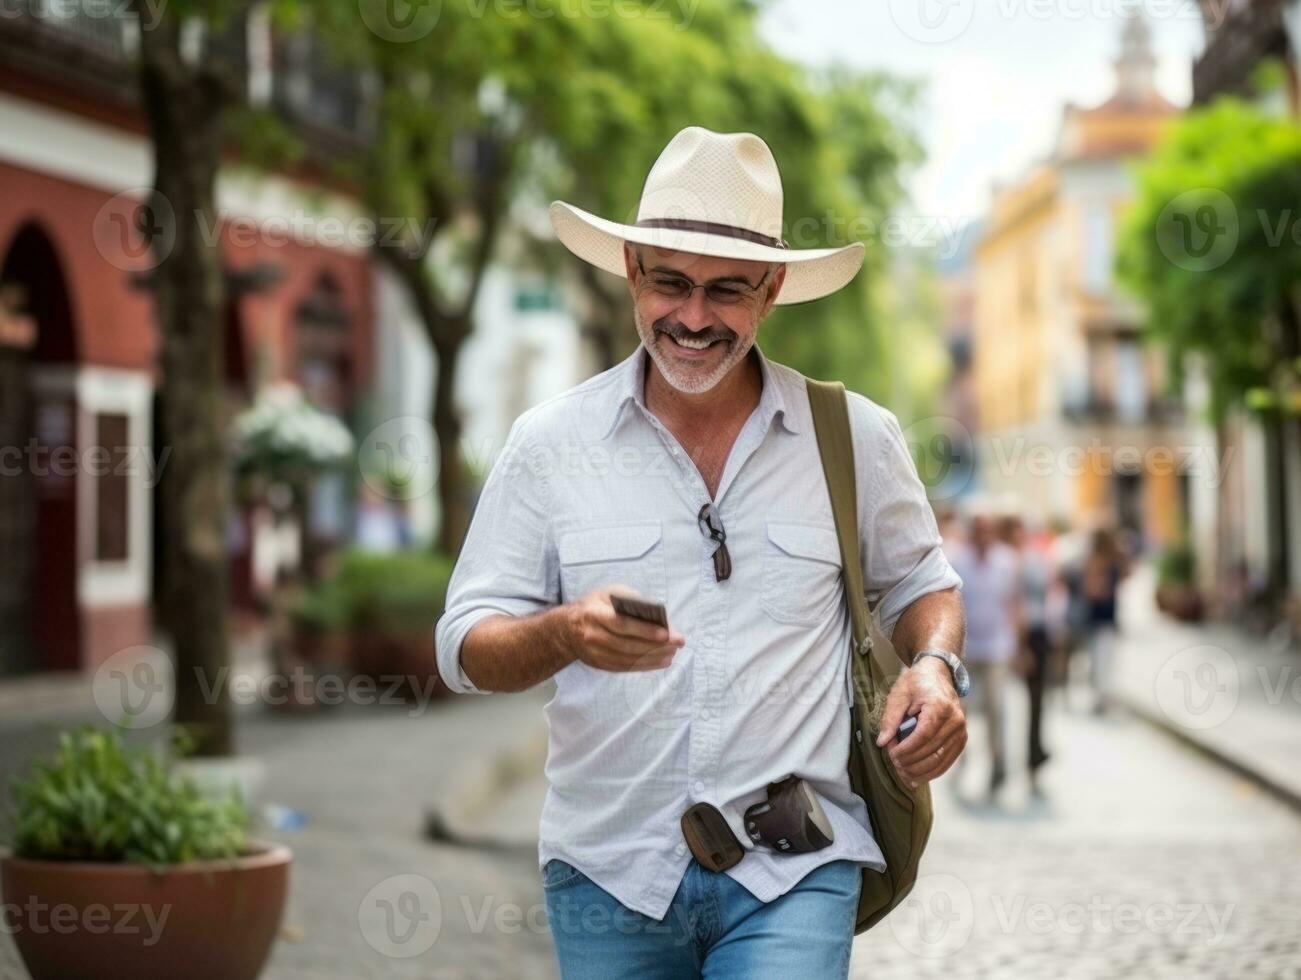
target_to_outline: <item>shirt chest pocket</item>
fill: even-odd
[[[761,590],[761,603],[765,612],[777,621],[801,625],[815,625],[823,621],[836,610],[843,597],[840,550],[834,527],[820,524],[768,521],[766,525]]]
[[[563,602],[570,602],[598,588],[619,584],[630,586],[645,598],[662,603],[666,601],[666,575],[661,523],[657,521],[642,521],[573,530],[559,535],[557,542]]]

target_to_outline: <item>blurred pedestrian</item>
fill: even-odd
[[[390,554],[402,550],[406,545],[408,536],[404,527],[404,519],[393,502],[364,480],[361,485],[356,517],[355,542],[360,549],[371,553]]]
[[[1128,572],[1128,564],[1113,532],[1104,527],[1094,532],[1090,548],[1080,569],[1079,586],[1084,618],[1084,634],[1089,655],[1091,684],[1094,695],[1094,713],[1100,715],[1106,712],[1113,649],[1118,629],[1117,600],[1119,585]]]
[[[973,700],[985,717],[991,766],[989,792],[992,799],[1006,779],[1006,766],[1004,744],[1004,688],[1009,667],[1016,651],[1019,630],[1021,601],[1018,580],[1018,564],[1014,552],[997,538],[993,517],[978,513],[971,521],[968,541],[955,551],[952,564],[964,583],[962,593],[967,619],[966,657],[973,688]]]
[[[1050,756],[1043,743],[1043,702],[1049,676],[1051,650],[1050,611],[1049,601],[1053,575],[1048,547],[1051,539],[1045,534],[1028,535],[1020,518],[1011,516],[1004,521],[1001,538],[1015,553],[1018,564],[1017,578],[1021,610],[1021,632],[1018,638],[1018,653],[1015,662],[1018,673],[1026,683],[1029,707],[1027,764],[1032,792],[1039,793],[1038,772]]]
[[[964,546],[966,539],[965,529],[960,517],[953,509],[945,509],[937,510],[936,517],[944,552],[947,556],[951,556]]]

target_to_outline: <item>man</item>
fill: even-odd
[[[557,691],[546,707],[550,740],[539,855],[551,927],[564,977],[846,976],[863,865],[884,868],[865,809],[847,781],[849,617],[844,605],[838,544],[803,378],[764,357],[754,338],[774,304],[812,300],[844,286],[861,266],[863,247],[792,251],[781,242],[782,192],[775,160],[760,138],[690,127],[671,141],[648,176],[636,225],[617,225],[556,201],[550,213],[559,238],[580,257],[628,279],[641,344],[627,361],[521,415],[488,479],[452,579],[436,638],[439,672],[457,692],[522,690],[554,677]],[[889,751],[904,779],[920,784],[946,771],[965,745],[965,721],[950,670],[964,637],[958,579],[943,556],[934,520],[893,415],[851,393],[860,537],[868,595],[905,661],[929,650],[894,686],[880,723],[883,746],[908,714],[919,717],[917,730]],[[791,854],[750,843],[742,815],[788,774],[811,786],[834,833],[829,846]],[[709,871],[692,856],[679,821],[699,801],[718,807],[746,856],[725,872]],[[628,590],[667,608],[667,628],[615,612],[610,596]]]
[[[990,761],[989,798],[993,800],[1006,779],[1004,743],[1004,692],[1009,666],[1016,652],[1021,628],[1021,602],[1018,559],[1010,547],[998,540],[994,519],[987,514],[977,514],[972,518],[968,542],[951,560],[964,582],[962,597],[965,603],[967,627],[966,650],[970,675],[986,721]]]

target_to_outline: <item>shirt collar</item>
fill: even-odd
[[[649,354],[642,342],[633,353],[616,367],[617,381],[613,386],[614,400],[610,407],[602,438],[608,437],[623,417],[630,403],[634,403],[644,412],[648,412],[644,398],[644,382]],[[800,431],[798,419],[787,404],[782,378],[773,370],[769,361],[757,342],[750,348],[761,366],[762,390],[758,411],[763,430],[767,430],[774,416],[779,416],[788,432],[796,433]]]

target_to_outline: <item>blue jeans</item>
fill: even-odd
[[[543,884],[550,926],[564,980],[605,980],[609,978],[730,980],[734,978],[786,977],[847,978],[861,878],[860,866],[851,861],[835,860],[813,870],[788,892],[765,905],[727,875],[708,871],[692,860],[662,922],[627,908],[570,864],[554,858],[543,867]]]

